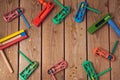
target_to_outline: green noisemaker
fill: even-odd
[[[23,52],[19,51],[19,52],[23,57],[24,58],[29,62],[29,65],[20,73],[19,74],[20,79],[23,80],[27,80],[30,75],[37,69],[39,65],[38,62],[34,61],[32,61],[26,56],[25,56]]]
[[[102,17],[95,23],[90,27],[88,28],[88,32],[92,34],[104,26],[108,21],[109,20],[111,19],[111,15],[110,17],[109,14],[107,14]]]
[[[92,34],[98,30],[102,27],[107,23],[111,26],[111,27],[116,33],[120,38],[120,30],[118,26],[116,25],[112,19],[113,18],[109,15],[111,14],[107,14],[105,15],[101,18],[95,23],[90,27],[89,26],[88,31],[91,35]]]
[[[55,3],[59,5],[62,9],[54,16],[52,20],[54,24],[60,24],[63,20],[70,12],[70,7],[68,6],[63,6],[58,0],[54,0]]]
[[[91,62],[89,61],[84,61],[82,65],[85,71],[88,76],[89,80],[99,80],[99,77],[108,72],[112,69],[110,68],[109,68],[102,72],[98,74],[96,72]]]

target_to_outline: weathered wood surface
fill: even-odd
[[[4,50],[5,54],[8,58],[13,68],[14,72],[14,73],[10,74],[8,69],[1,55],[0,56],[0,80],[20,80],[18,74],[29,64],[20,54],[19,56],[18,50],[20,50],[26,54],[30,59],[34,61],[34,60],[39,62],[39,66],[37,70],[32,74],[28,80],[52,80],[52,76],[48,75],[47,70],[60,61],[64,59],[68,62],[68,66],[67,69],[60,72],[55,75],[57,79],[58,80],[88,80],[87,76],[83,69],[81,63],[82,65],[83,61],[88,60],[92,61],[92,62],[97,73],[99,73],[110,67],[112,68],[112,71],[107,73],[99,78],[99,80],[119,80],[120,78],[119,74],[120,74],[119,68],[120,66],[119,62],[120,60],[119,56],[120,50],[119,51],[120,46],[118,45],[114,55],[116,56],[116,61],[112,62],[109,62],[109,61],[102,58],[94,55],[92,50],[96,47],[100,47],[104,48],[109,51],[111,51],[116,40],[120,40],[116,34],[111,27],[107,24],[102,28],[92,35],[87,32],[87,28],[88,28],[102,16],[107,13],[110,12],[112,17],[113,15],[113,19],[118,26],[120,26],[119,15],[119,0],[103,0],[105,1],[97,0],[86,0],[88,2],[89,6],[100,10],[103,14],[99,15],[95,13],[88,10],[83,23],[77,23],[74,21],[74,17],[80,3],[81,2],[85,0],[59,0],[62,4],[66,5],[71,7],[71,12],[61,24],[57,25],[55,25],[52,21],[53,16],[59,11],[62,9],[59,6],[55,4],[54,10],[53,10],[39,27],[34,27],[36,26],[32,24],[32,21],[36,16],[44,7],[36,0],[0,0],[0,26],[1,24],[0,31],[0,38],[1,38],[8,35],[21,29],[25,29],[28,34],[29,38],[22,41],[18,44],[16,44]],[[24,14],[31,26],[31,29],[28,29],[21,18],[17,18],[11,22],[10,23],[6,23],[3,19],[3,14],[12,10],[13,9],[18,8],[16,7],[20,7],[24,8]],[[46,0],[44,1],[49,1],[53,2],[53,0]]]
[[[4,49],[5,54],[7,57],[12,67],[13,67],[14,73],[11,74],[8,69],[1,55],[0,56],[0,80],[14,80],[12,79],[17,80],[18,78],[18,63],[19,65],[18,60],[18,52],[17,54],[18,48],[18,44],[16,44],[6,49]],[[18,18],[17,18],[11,22],[10,23],[6,23],[3,19],[3,14],[4,14],[12,10],[12,9],[16,9],[14,8],[18,7],[18,0],[3,0],[5,1],[0,0],[0,11],[1,9],[0,14],[0,26],[1,24],[0,29],[0,38],[2,38],[8,35],[17,31],[18,31]]]

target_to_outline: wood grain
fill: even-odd
[[[7,23],[3,20],[3,14],[4,14],[18,7],[18,0],[3,0],[5,1],[0,1],[0,11],[1,9],[0,16],[0,26],[1,24],[0,31],[0,38],[2,38],[8,35],[17,31],[18,29],[18,18],[17,18],[11,22]],[[5,55],[7,56],[10,63],[13,68],[14,72],[14,73],[11,74],[8,69],[1,55],[0,56],[1,57],[0,60],[0,80],[13,80],[13,79],[17,80],[18,76],[17,77],[18,67],[18,55],[17,53],[18,45],[16,44],[6,49],[4,49]]]
[[[88,42],[88,60],[92,61],[92,62],[97,73],[99,73],[105,70],[109,67],[110,67],[109,65],[109,61],[105,59],[98,56],[95,56],[93,53],[94,48],[99,47],[101,47],[109,51],[109,37],[108,26],[107,24],[105,25],[99,30],[92,35],[88,33],[87,36],[88,34],[87,42],[88,40],[87,44]],[[107,13],[108,13],[108,7],[105,6],[105,2],[106,4],[107,0],[105,0],[101,2],[101,0],[93,1],[95,0],[87,0],[88,3],[90,7],[92,7],[101,11],[103,12],[101,13],[103,14],[99,15],[93,12],[89,11],[88,10],[87,17],[87,26],[88,28],[99,19],[99,18]],[[109,72],[105,74],[104,75],[99,77],[99,80],[103,80],[107,79],[105,80],[110,80],[110,72]]]
[[[119,0],[115,0],[113,1],[109,0],[109,11],[111,15],[113,18],[113,20],[120,29],[120,20],[119,22],[120,18],[119,20],[120,16],[119,18],[120,10],[119,12],[120,8],[119,7],[120,7],[120,6],[119,6],[120,2]],[[119,65],[120,57],[119,59],[120,55],[120,53],[119,55],[120,51],[119,47],[120,49],[120,44],[119,44],[114,54],[116,58],[117,59],[113,62],[111,62],[111,66],[112,70],[111,75],[111,80],[116,80],[120,79],[120,75],[119,77],[120,71],[119,72],[120,63]],[[118,40],[120,41],[119,37],[117,35],[110,26],[110,51],[111,51],[117,39]]]
[[[39,26],[38,28],[32,24],[33,17],[34,18],[35,18],[39,11],[41,7],[40,6],[39,4],[38,6],[37,0],[29,0],[31,1],[20,0],[20,5],[23,9],[24,7],[24,14],[31,26],[31,27],[29,30],[21,18],[20,19],[20,28],[22,29],[26,29],[27,33],[29,37],[29,38],[25,40],[20,43],[20,47],[19,49],[29,58],[33,61],[35,61],[39,62],[39,66],[35,72],[30,76],[29,80],[40,80],[41,78],[41,29]],[[28,66],[29,63],[23,58],[20,56],[19,63],[20,63],[19,66],[20,69],[19,70],[20,73],[26,66]]]
[[[54,9],[48,16],[44,21],[43,25],[42,26],[42,80],[52,80],[52,78],[47,72],[47,70],[59,62],[64,59],[64,28],[63,21],[61,24],[57,25],[55,25],[52,21],[53,16],[56,16],[54,15],[58,13],[56,12],[59,12],[61,8],[56,4],[55,8]],[[57,79],[58,80],[64,80],[64,71],[62,71],[60,72],[55,75]],[[48,1],[53,2],[53,0],[45,0]],[[58,0],[62,3],[63,3],[63,0]]]
[[[102,16],[109,12],[113,18],[113,19],[120,29],[120,22],[119,18],[120,12],[120,1],[118,0],[102,0],[104,1],[98,0],[59,0],[60,2],[66,6],[70,6],[71,8],[71,12],[61,24],[55,25],[52,21],[53,16],[62,9],[56,4],[55,5],[54,10],[50,13],[39,27],[36,27],[36,26],[32,24],[32,21],[44,7],[36,0],[0,0],[0,32],[0,38],[2,38],[21,29],[25,29],[28,34],[29,38],[24,40],[19,43],[21,44],[16,44],[4,50],[5,54],[8,58],[12,67],[13,67],[14,73],[10,74],[10,73],[1,55],[0,56],[0,80],[20,80],[18,75],[29,63],[22,57],[18,54],[18,50],[20,50],[29,58],[33,61],[35,61],[39,62],[39,66],[37,70],[32,74],[28,80],[52,80],[52,78],[47,72],[47,70],[56,64],[63,59],[67,61],[68,63],[68,68],[60,72],[55,75],[57,79],[58,80],[88,80],[87,76],[81,65],[83,61],[88,60],[92,61],[92,62],[97,73],[99,73],[110,67],[112,68],[112,71],[107,73],[102,76],[100,76],[99,80],[119,80],[120,78],[119,74],[120,74],[119,68],[120,66],[119,62],[120,60],[119,56],[120,58],[119,51],[120,46],[119,44],[114,54],[116,56],[116,60],[114,62],[110,62],[107,60],[98,56],[95,56],[93,53],[94,48],[99,47],[101,47],[109,51],[111,51],[116,40],[120,40],[119,38],[113,30],[108,24],[105,25],[99,30],[92,35],[88,33],[87,29]],[[17,18],[12,21],[13,22],[6,23],[3,19],[3,14],[4,14],[18,7],[19,5],[20,3],[20,7],[24,8],[24,14],[31,26],[31,30],[30,28],[29,30],[23,21],[22,18]],[[89,6],[99,10],[103,13],[100,15],[88,10],[84,20],[82,23],[77,23],[74,21],[74,17],[77,10],[78,10],[78,5],[83,1],[87,1]],[[45,0],[46,2],[48,1],[52,2],[55,0]]]
[[[86,59],[86,16],[83,22],[81,23],[77,23],[74,21],[74,17],[76,13],[76,12],[78,9],[78,5],[83,1],[85,0],[77,0],[75,1],[71,0],[67,0],[67,1],[65,0],[65,5],[68,6],[70,6],[71,8],[71,12],[65,20],[65,58],[68,62],[68,66],[69,65],[68,69],[66,69],[65,75],[65,79],[68,80],[87,80],[87,77],[82,67],[83,60],[84,62]],[[75,7],[72,7],[73,5]]]

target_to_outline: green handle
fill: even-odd
[[[111,54],[113,55],[118,45],[119,42],[118,39],[114,45],[113,50],[112,48]]]
[[[58,0],[54,0],[54,2],[60,6],[61,8],[65,8]]]
[[[101,14],[102,12],[96,9],[89,7],[87,7],[87,9],[92,11],[98,14]]]
[[[19,50],[19,52],[23,57],[25,59],[30,63],[32,63],[32,62],[24,53]]]
[[[109,68],[104,71],[96,75],[99,77],[108,72],[112,69],[110,68]]]

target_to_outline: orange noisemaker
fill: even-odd
[[[97,55],[98,55],[105,58],[110,60],[113,61],[115,60],[115,56],[110,54],[109,52],[104,49],[100,48],[95,48],[94,50],[94,54]]]

